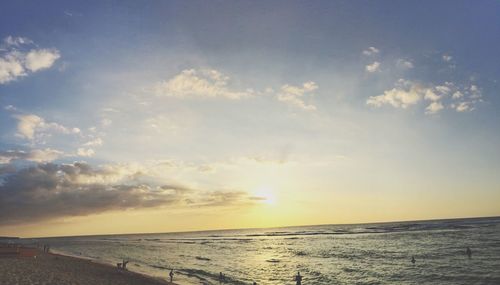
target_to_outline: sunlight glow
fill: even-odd
[[[265,185],[267,186],[262,186],[256,189],[254,192],[256,196],[265,198],[265,200],[263,200],[264,203],[268,205],[274,205],[276,202],[276,197],[274,193],[274,189],[272,187]]]

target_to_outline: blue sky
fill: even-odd
[[[97,225],[116,212],[125,211],[131,215],[180,214],[192,230],[219,227],[266,226],[492,215],[499,215],[500,185],[497,175],[500,167],[499,96],[500,4],[495,1],[306,1],[93,1],[79,2],[61,1],[20,1],[0,4],[0,172],[3,181],[0,198],[19,208],[0,221],[1,234],[13,231],[13,223],[19,235],[102,232]],[[111,228],[110,232],[185,230],[177,224],[152,224],[144,229],[138,217],[135,229]],[[223,210],[232,212],[234,219],[217,218],[217,225],[197,218]],[[61,220],[86,226],[79,232]],[[262,223],[260,217],[273,213],[273,217]],[[74,210],[67,210],[67,203],[75,203]]]

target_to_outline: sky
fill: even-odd
[[[340,223],[355,223],[500,215],[500,55],[500,2],[496,1],[379,1],[3,1],[0,6],[0,235],[25,237],[125,233],[138,233]]]

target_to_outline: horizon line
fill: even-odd
[[[329,223],[319,224],[297,225],[282,226],[270,227],[259,227],[237,228],[224,228],[220,229],[198,230],[175,231],[159,232],[147,232],[125,233],[97,234],[72,235],[62,236],[54,236],[32,237],[16,237],[22,239],[38,239],[61,238],[81,237],[104,236],[129,235],[141,235],[164,234],[187,233],[219,231],[243,230],[258,229],[289,228],[300,227],[325,226],[329,225],[333,226],[346,225],[363,225],[393,223],[403,223],[418,222],[435,221],[458,220],[488,219],[500,218],[500,214],[496,216],[484,216],[464,217],[442,218],[423,219],[413,220],[398,220],[382,221],[370,222],[348,223]]]

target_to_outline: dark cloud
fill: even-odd
[[[20,170],[6,177],[0,187],[0,224],[11,224],[37,221],[64,216],[80,216],[99,213],[106,211],[145,208],[155,207],[175,203],[179,201],[183,195],[183,189],[154,187],[149,185],[127,185],[123,184],[113,185],[101,183],[83,183],[81,178],[114,175],[111,171],[96,170],[83,163],[77,163],[69,165],[50,164],[41,164]]]
[[[152,185],[145,183],[141,183],[136,179],[137,172],[130,171],[124,166],[116,166],[101,168],[95,168],[86,163],[60,164],[46,163],[8,172],[0,182],[0,225],[28,223],[69,216],[83,216],[105,212],[132,209],[141,209],[165,206],[174,207],[214,207],[238,205],[251,205],[257,203],[261,198],[248,196],[245,192],[237,191],[230,192],[220,191],[201,191],[175,185]],[[9,165],[3,165],[7,169]]]

